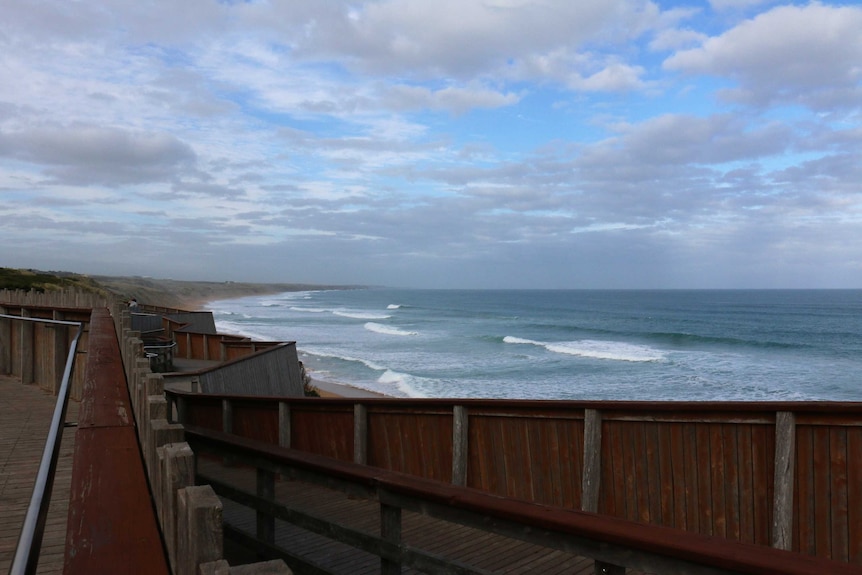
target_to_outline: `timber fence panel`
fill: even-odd
[[[530,402],[482,400],[304,399],[233,397],[233,431],[276,445],[280,443],[301,451],[353,462],[364,451],[367,465],[458,484],[455,445],[466,435],[466,486],[494,494],[574,509],[589,505],[593,497],[598,513],[764,546],[774,545],[776,537],[796,551],[862,564],[862,502],[858,489],[862,479],[862,403],[736,403]],[[176,394],[177,403],[183,403],[192,423],[221,430],[222,406],[218,397]],[[466,431],[456,432],[457,411],[466,412]],[[256,435],[249,431],[255,418],[267,431]],[[792,413],[797,422],[787,433],[784,413]]]
[[[452,477],[453,449],[453,413],[451,405],[437,405],[423,409],[403,409],[399,405],[367,404],[366,463],[373,466],[408,473],[412,475],[449,482]]]

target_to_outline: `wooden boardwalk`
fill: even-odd
[[[588,575],[594,572],[594,561],[578,555],[555,550],[522,541],[405,511],[403,515],[403,543],[449,559],[459,561],[490,573],[513,575],[540,573],[544,575]],[[294,509],[372,535],[380,532],[379,506],[376,502],[350,497],[344,493],[297,481],[276,481],[276,499]],[[314,562],[327,570],[340,575],[375,575],[380,573],[380,559],[375,556],[281,521],[276,521],[276,541],[279,546]],[[242,489],[254,490],[254,476],[250,470],[237,467],[226,469],[210,461],[198,460],[203,472]],[[255,532],[256,519],[253,511],[224,499],[224,521],[251,535]],[[402,573],[413,575],[421,572],[405,568]],[[628,569],[629,574],[639,573]]]
[[[3,407],[3,415],[0,419],[0,573],[8,572],[32,492],[33,484],[40,462],[56,401],[55,397],[34,385],[22,385],[17,378],[0,375],[0,403]],[[56,476],[43,539],[41,555],[37,573],[48,574],[62,573],[64,560],[66,529],[75,438],[75,427],[67,427],[63,434]],[[78,421],[78,403],[70,400],[66,415],[66,423]]]

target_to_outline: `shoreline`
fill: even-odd
[[[222,284],[216,284],[209,282],[185,282],[184,289],[170,292],[170,297],[164,298],[175,305],[167,306],[191,312],[202,311],[211,311],[210,305],[219,301],[248,297],[264,296],[292,292],[326,289],[358,289],[359,286],[334,286],[295,284],[245,284],[229,282]],[[317,391],[321,398],[387,398],[391,396],[342,383],[315,378],[313,373],[309,372],[310,381],[309,386]],[[141,303],[148,304],[147,298],[138,298]],[[159,304],[167,303],[164,299]]]
[[[312,372],[306,372],[310,379],[309,387],[315,389],[321,398],[390,398],[391,396],[342,383],[338,383],[326,380],[315,378]],[[192,308],[185,308],[191,311],[209,311],[209,304],[219,301],[247,297],[274,295],[287,292],[281,291],[252,293],[230,294],[224,294],[217,296],[189,298],[183,300],[186,305],[193,306]],[[291,291],[305,291],[303,290],[287,290]]]
[[[317,391],[321,398],[391,398],[393,397],[380,393],[371,391],[341,383],[337,383],[325,380],[315,379],[312,374],[311,379],[310,386]]]
[[[134,296],[139,303],[188,311],[198,311],[208,303],[219,300],[302,291],[363,289],[367,286],[295,283],[283,282],[260,283],[229,281],[191,281],[135,276],[114,276],[94,275],[89,277],[103,289],[126,301]]]

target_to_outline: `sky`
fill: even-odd
[[[286,0],[280,1],[0,0],[0,267],[191,280],[352,284],[439,288],[860,288],[862,282],[862,2],[575,0]]]

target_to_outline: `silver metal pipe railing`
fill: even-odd
[[[77,332],[70,345],[62,380],[58,392],[57,399],[41,460],[27,512],[17,544],[14,558],[9,571],[9,575],[30,575],[36,572],[40,553],[43,533],[51,497],[68,403],[78,343],[83,332],[84,324],[80,322],[61,321],[0,314],[0,318],[77,327]]]

